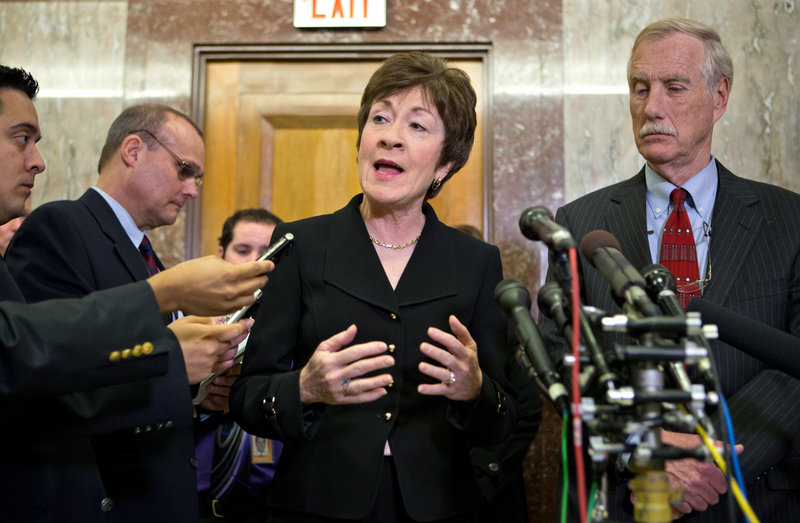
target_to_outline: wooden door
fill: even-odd
[[[337,210],[360,191],[356,167],[357,113],[362,92],[370,76],[389,52],[370,59],[362,56],[308,57],[300,54],[248,59],[210,60],[203,62],[203,83],[195,94],[195,116],[204,129],[206,150],[206,174],[201,196],[190,211],[187,222],[187,256],[216,253],[222,222],[237,209],[260,206],[269,209],[286,222]],[[475,142],[469,162],[445,186],[441,193],[431,201],[440,219],[449,224],[468,223],[483,231],[487,231],[484,139],[486,62],[479,58],[448,58],[449,62],[469,74],[478,95],[478,125]]]

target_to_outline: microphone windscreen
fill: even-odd
[[[544,241],[536,227],[537,222],[543,218],[553,222],[553,216],[551,212],[547,207],[541,206],[534,206],[525,210],[521,216],[520,215],[519,226],[520,230],[525,237],[531,240],[538,241]]]
[[[619,242],[616,237],[607,231],[603,230],[594,230],[585,235],[581,243],[581,251],[585,259],[591,261],[593,253],[599,248],[608,247],[621,251],[621,247]]]
[[[668,290],[668,291],[677,292],[675,279],[672,273],[664,266],[656,263],[648,265],[641,269],[640,273],[648,284],[648,286],[652,285],[657,291]]]
[[[794,377],[800,380],[800,360],[795,356],[800,346],[800,338],[788,333],[742,315],[703,299],[694,298],[690,302],[686,310],[700,313],[704,324],[715,324],[718,328],[720,340]]]
[[[528,290],[521,281],[513,278],[506,278],[496,285],[494,293],[496,302],[507,315],[516,307],[523,307],[529,311],[532,303],[531,298]]]

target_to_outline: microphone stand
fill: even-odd
[[[628,485],[635,494],[634,521],[650,523],[671,523],[674,504],[682,499],[683,491],[671,491],[665,464],[667,460],[687,458],[708,459],[705,448],[685,449],[664,445],[661,439],[661,425],[676,426],[691,433],[697,424],[708,421],[704,411],[705,402],[714,400],[714,393],[706,393],[705,386],[693,384],[685,373],[684,362],[696,363],[708,355],[704,331],[675,336],[674,331],[679,323],[686,329],[694,326],[685,318],[668,318],[647,298],[647,307],[635,300],[618,301],[628,321],[624,331],[637,343],[630,347],[616,347],[615,354],[608,354],[613,366],[609,365],[593,331],[602,327],[581,306],[577,324],[571,327],[580,329],[582,343],[580,361],[591,361],[600,377],[598,381],[602,387],[597,396],[581,395],[580,421],[587,429],[589,454],[592,460],[592,476],[602,484],[594,497],[593,521],[608,521],[607,482],[611,459],[631,451],[628,468],[635,475]],[[567,254],[552,253],[550,266],[565,295],[571,296],[572,279]],[[619,377],[611,370],[620,371],[624,366],[631,371],[628,379],[621,372]],[[674,404],[686,405],[688,413],[679,412]],[[627,438],[623,444],[615,437],[621,433]],[[642,439],[635,444],[630,440],[634,434]],[[645,289],[638,287],[642,296],[646,297]],[[587,386],[590,382],[582,377],[581,381]],[[630,386],[621,386],[626,379]]]
[[[599,382],[605,389],[612,390],[616,388],[615,382],[619,377],[610,369],[604,354],[592,329],[591,323],[583,308],[579,306],[579,326],[582,340],[584,344],[583,350],[588,353],[597,373]],[[570,296],[572,280],[569,268],[569,261],[566,253],[556,254],[553,266],[555,266],[555,277],[565,296]]]
[[[635,473],[635,477],[629,484],[636,497],[634,505],[634,519],[638,522],[658,522],[669,523],[673,519],[670,504],[671,497],[664,459],[644,459],[635,452],[629,463],[629,468]],[[636,390],[656,393],[664,388],[664,375],[657,365],[649,362],[637,365],[633,373],[633,381]],[[642,444],[653,449],[660,449],[662,445],[659,429],[655,427],[655,423],[662,418],[663,414],[660,403],[652,401],[636,407],[638,420],[653,421],[654,425],[647,429]],[[652,334],[646,334],[643,339],[645,346]]]
[[[619,360],[632,362],[631,387],[607,393],[609,402],[633,407],[633,427],[626,423],[626,434],[642,433],[642,438],[633,451],[628,467],[635,475],[628,485],[635,493],[634,520],[649,523],[668,523],[672,521],[672,504],[681,500],[683,491],[671,491],[664,461],[683,458],[708,459],[708,453],[704,448],[684,449],[664,445],[661,439],[660,426],[664,424],[680,426],[682,430],[693,431],[695,424],[702,422],[702,416],[698,417],[697,412],[702,413],[704,403],[714,398],[702,385],[692,385],[686,391],[681,383],[676,390],[667,388],[667,376],[664,370],[671,363],[685,357],[692,349],[685,339],[676,345],[665,341],[656,329],[635,338],[640,346],[618,348]],[[665,406],[673,403],[686,404],[688,413],[684,414]],[[643,346],[657,349],[652,351],[642,350]]]
[[[588,376],[596,372],[600,389],[597,399],[581,394],[580,419],[575,421],[587,428],[589,454],[592,460],[592,477],[600,482],[601,488],[594,496],[593,521],[608,521],[607,498],[608,472],[611,458],[632,450],[628,468],[635,475],[628,485],[635,494],[634,521],[648,523],[672,523],[672,505],[683,497],[682,491],[671,491],[665,465],[665,460],[689,457],[705,458],[700,449],[681,449],[663,445],[660,425],[692,426],[698,419],[690,414],[683,415],[675,410],[674,403],[690,405],[690,412],[701,411],[707,396],[702,386],[693,386],[689,380],[679,382],[677,389],[668,389],[665,368],[673,372],[673,379],[682,375],[673,371],[683,364],[675,360],[686,359],[690,352],[686,338],[678,342],[662,334],[667,327],[675,329],[676,322],[662,317],[660,311],[647,297],[643,286],[635,288],[647,302],[626,299],[620,303],[626,318],[646,326],[642,329],[625,331],[638,345],[634,347],[617,349],[616,363],[625,362],[630,370],[630,387],[617,387],[618,376],[612,370],[592,329],[601,327],[593,324],[583,307],[578,307],[577,317],[571,320],[571,330],[578,328],[582,345],[575,365],[587,359],[595,369]],[[573,283],[568,253],[551,251],[551,269],[565,296],[571,297]],[[631,435],[640,435],[642,440],[635,444],[629,443]],[[615,442],[615,435],[625,434],[626,442]],[[591,379],[584,380],[583,376],[579,379],[588,388]],[[679,343],[685,350],[675,349],[674,343]]]

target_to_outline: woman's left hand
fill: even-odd
[[[422,353],[440,364],[439,366],[425,362],[419,363],[419,370],[424,374],[437,380],[442,383],[419,385],[418,392],[427,395],[442,395],[452,400],[468,402],[474,400],[479,396],[482,385],[482,373],[478,362],[477,347],[475,342],[467,329],[455,316],[451,315],[448,320],[453,335],[433,327],[428,328],[428,336],[442,347],[425,342],[421,344],[420,349]]]

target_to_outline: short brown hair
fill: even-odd
[[[132,106],[124,110],[113,122],[108,132],[98,164],[99,173],[128,136],[134,131],[144,129],[157,134],[166,121],[169,113],[190,123],[202,139],[203,134],[200,128],[184,113],[168,106],[157,104],[141,104]],[[154,147],[157,143],[144,132],[142,138],[149,148]]]
[[[435,106],[443,122],[445,129],[445,136],[437,168],[452,162],[452,166],[442,182],[447,180],[465,165],[468,159],[472,147],[477,120],[476,111],[477,96],[466,73],[460,69],[449,67],[446,60],[421,51],[411,51],[395,54],[384,61],[371,77],[363,93],[358,114],[358,136],[357,147],[360,147],[362,133],[374,103],[400,92],[420,87],[427,102]],[[439,192],[428,190],[427,198],[431,198]]]

